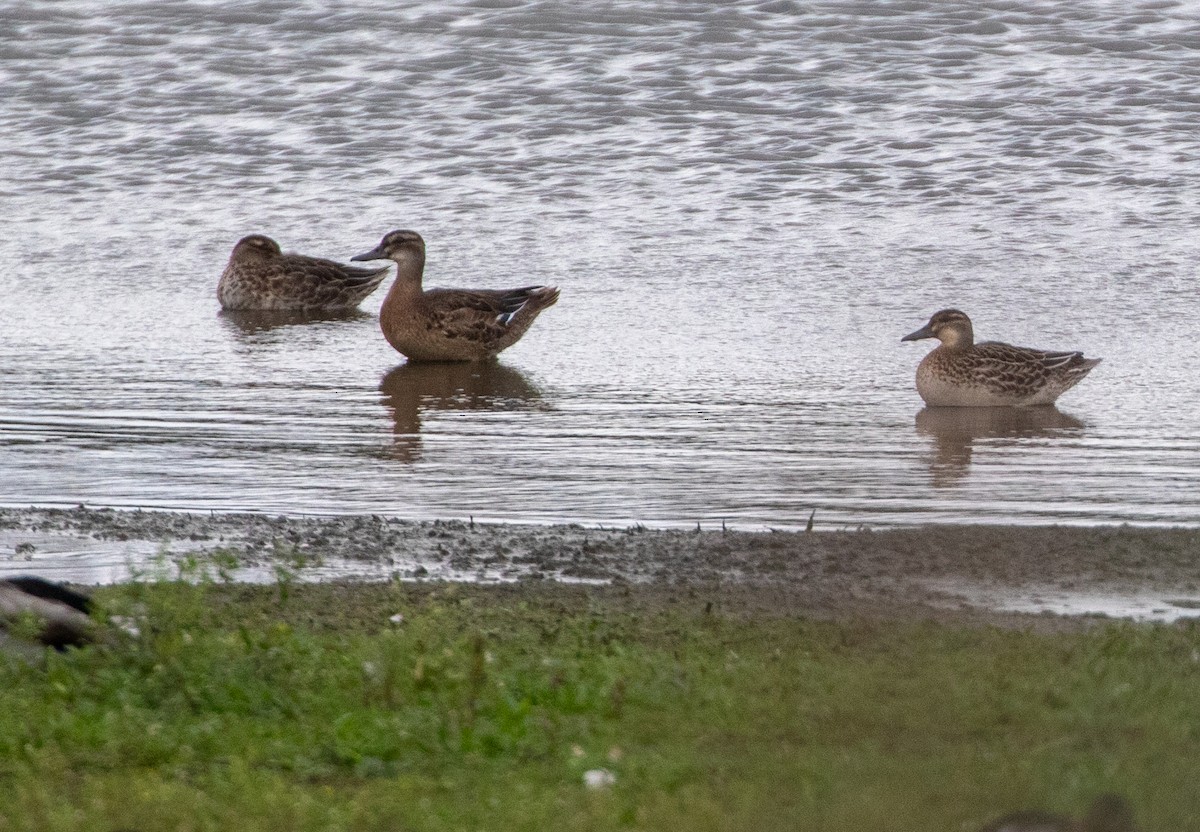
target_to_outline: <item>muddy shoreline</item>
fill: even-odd
[[[455,580],[518,585],[546,581],[673,591],[703,588],[736,605],[823,616],[953,615],[1004,623],[1049,613],[1112,616],[1167,621],[1200,615],[1200,530],[1115,527],[934,526],[876,531],[758,532],[486,524],[457,521],[408,522],[374,515],[319,518],[80,509],[0,509],[0,575],[35,573],[84,584],[120,581],[139,575],[207,574],[252,581],[273,580],[284,574],[299,580]]]

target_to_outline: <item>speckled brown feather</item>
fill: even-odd
[[[273,241],[260,235],[252,235],[237,243],[218,284],[218,298],[224,308],[231,310],[339,310],[355,307],[379,286],[387,272],[387,268],[366,268],[343,265],[331,260],[281,252]]]
[[[1086,360],[1080,352],[1058,353],[1014,346],[998,342],[984,342],[965,349],[939,347],[929,354],[922,363],[925,372],[957,385],[983,388],[997,395],[1019,401],[1035,398],[1053,391],[1054,399],[1081,381],[1100,360]]]

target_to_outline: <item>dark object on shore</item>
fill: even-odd
[[[1081,820],[1077,821],[1067,816],[1040,810],[1025,810],[1012,813],[996,820],[983,827],[979,832],[1137,832],[1130,805],[1123,797],[1113,794],[1106,794],[1097,797],[1091,804],[1087,812]]]
[[[32,616],[42,624],[36,640],[46,646],[61,650],[69,646],[80,646],[95,641],[95,627],[89,616],[92,606],[89,598],[62,585],[31,576],[22,576],[0,581],[0,630],[7,631],[11,625],[25,616]]]

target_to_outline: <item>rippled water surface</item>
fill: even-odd
[[[951,521],[1200,523],[1200,288],[1200,10],[1173,2],[932,2],[586,3],[502,0],[471,2],[0,2],[0,297],[0,502],[164,507],[523,520],[803,526],[815,508],[817,525]],[[303,253],[346,259],[398,226],[418,229],[429,241],[428,285],[559,284],[563,297],[496,366],[408,367],[377,332],[378,295],[342,319],[273,321],[219,315],[213,289],[234,240],[258,230]],[[1052,411],[959,413],[922,410],[912,375],[929,342],[898,343],[946,305],[967,310],[980,337],[1104,356],[1104,363]]]

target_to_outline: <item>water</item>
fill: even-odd
[[[815,508],[817,526],[929,522],[1200,523],[1200,400],[1196,388],[1200,230],[1200,11],[1185,3],[967,2],[556,3],[533,0],[391,3],[0,2],[0,295],[0,504],[76,504],[544,521],[802,527]],[[234,241],[251,231],[272,234],[286,249],[341,259],[370,248],[392,227],[417,228],[429,241],[428,285],[561,285],[562,298],[494,368],[407,368],[377,331],[378,295],[343,319],[267,323],[218,315],[214,286]],[[927,345],[898,342],[946,305],[967,310],[980,337],[1104,356],[1105,362],[1051,413],[949,416],[921,409],[912,374]]]

